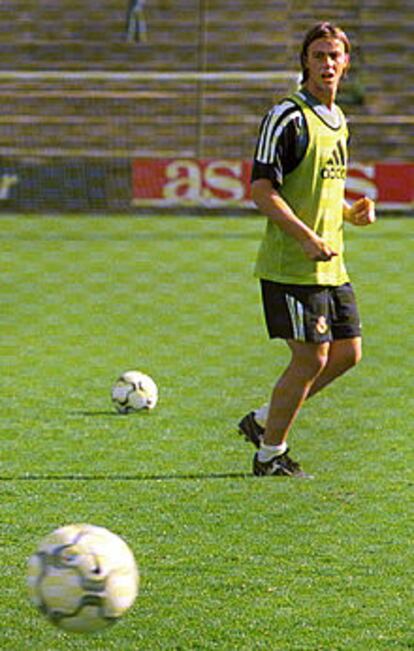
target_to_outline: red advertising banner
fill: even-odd
[[[361,196],[366,195],[376,201],[379,208],[393,210],[408,210],[414,208],[414,164],[406,163],[378,163],[373,165],[354,164],[350,166],[346,186],[347,199],[354,200]]]
[[[248,194],[251,165],[250,161],[217,159],[211,160],[183,159],[141,159],[134,160],[133,169],[133,205],[148,206],[154,205],[165,206],[193,206],[200,205],[214,207],[235,206],[247,206],[251,202]]]
[[[214,208],[238,207],[249,208],[253,206],[250,196],[250,181],[251,161],[228,159],[165,159],[139,158],[133,162],[133,206],[158,206],[162,207],[199,206]],[[354,164],[349,167],[346,189],[346,196],[351,201],[365,195],[376,201],[378,209],[387,210],[409,210],[414,208],[414,164],[406,163],[379,163],[375,164]]]

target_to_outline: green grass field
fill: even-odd
[[[414,220],[397,218],[381,219],[370,229],[347,228],[348,266],[356,288],[364,324],[365,358],[358,368],[306,404],[291,435],[293,453],[316,478],[312,481],[251,477],[252,448],[237,435],[237,422],[248,410],[266,401],[272,384],[287,360],[283,342],[268,342],[263,322],[258,287],[251,270],[264,222],[259,218],[18,217],[0,218],[2,363],[1,382],[0,534],[1,553],[0,644],[1,651],[170,651],[174,650],[267,651],[386,651],[412,649],[412,484],[412,361],[409,352],[411,337]],[[43,620],[26,597],[26,562],[39,540],[57,526],[82,521],[104,526],[121,535],[133,549],[141,570],[141,593],[132,611],[112,629],[94,637],[63,634]],[[159,386],[161,400],[152,414],[116,415],[110,401],[111,384],[121,372],[132,367],[151,374]]]

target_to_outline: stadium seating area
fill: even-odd
[[[127,1],[120,0],[4,0],[0,5],[0,28],[1,36],[0,81],[3,99],[0,109],[0,130],[3,155],[15,155],[20,147],[26,156],[33,150],[60,156],[92,154],[102,156],[161,155],[250,156],[260,115],[286,90],[286,84],[275,87],[267,82],[254,85],[212,83],[139,81],[135,79],[25,80],[1,77],[5,71],[79,71],[148,72],[297,70],[299,46],[304,33],[315,21],[328,19],[341,25],[349,34],[355,46],[352,70],[342,96],[352,125],[354,158],[360,161],[391,159],[410,160],[414,144],[412,38],[411,27],[414,16],[412,0],[336,0],[272,0],[219,2],[148,0],[144,8],[149,37],[145,43],[127,42],[125,23]],[[200,127],[197,112],[205,111],[205,119]]]

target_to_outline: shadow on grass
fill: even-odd
[[[124,414],[120,412],[118,412],[114,410],[103,410],[101,411],[81,411],[71,412],[72,415],[92,417],[97,416],[114,416],[121,417],[127,415],[131,415],[129,414]]]
[[[128,412],[119,412],[114,409],[110,410],[111,409],[106,410],[74,411],[68,413],[73,416],[98,417],[103,416],[108,417],[106,416],[121,418],[121,419],[126,417],[133,418],[146,418],[151,414],[150,410],[144,409],[139,410],[135,412],[134,411]]]
[[[253,476],[248,473],[199,473],[177,474],[156,474],[152,475],[140,474],[74,474],[45,474],[27,473],[20,475],[0,475],[0,482],[15,481],[142,481],[151,482],[174,481],[193,481],[230,479],[246,479]]]

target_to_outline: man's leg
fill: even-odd
[[[299,464],[291,459],[288,454],[287,438],[290,429],[313,384],[326,366],[328,360],[330,343],[309,343],[287,340],[292,355],[290,363],[274,387],[270,403],[263,440],[259,442],[260,447],[253,460],[253,474],[258,475],[279,475],[306,478],[312,478],[301,469]]]
[[[330,343],[318,344],[288,340],[288,344],[292,354],[290,363],[276,384],[272,393],[263,441],[265,445],[276,446],[285,442],[291,427],[304,401],[310,393],[313,385],[324,371],[328,362]]]
[[[361,337],[355,337],[353,338],[336,340],[332,342],[329,348],[328,360],[326,365],[311,387],[307,397],[309,398],[313,396],[328,385],[334,380],[356,365],[361,360],[362,354],[362,342]]]
[[[350,283],[334,288],[293,288],[262,280],[262,291],[266,320],[270,336],[286,339],[292,352],[291,362],[274,388],[270,404],[248,414],[239,422],[239,432],[259,450],[254,459],[253,474],[292,474],[299,476],[298,472],[283,472],[282,457],[287,451],[287,438],[290,429],[304,401],[318,392],[355,365],[361,357],[360,323],[354,294]],[[328,343],[315,343],[319,339],[322,316],[329,325],[334,339]],[[309,342],[293,340],[292,335],[301,325]],[[286,338],[286,323],[290,324],[292,334]],[[291,304],[302,309],[291,310]],[[315,323],[314,314],[320,314],[319,318]]]
[[[362,352],[362,341],[360,336],[354,338],[334,340],[329,346],[328,358],[326,364],[323,369],[312,384],[307,394],[305,399],[310,398],[330,384],[336,379],[355,366],[361,360]],[[246,432],[242,431],[246,438],[259,447],[260,442],[263,438],[265,425],[268,418],[270,402],[246,416],[243,420],[244,426],[248,425],[249,433],[247,437]]]

